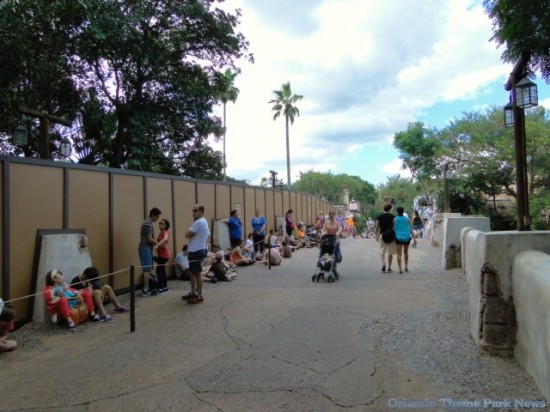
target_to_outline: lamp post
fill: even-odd
[[[38,118],[40,122],[39,143],[39,148],[40,158],[45,159],[50,159],[50,153],[49,146],[50,142],[50,122],[62,124],[69,127],[73,124],[71,121],[63,119],[59,117],[51,115],[46,111],[41,111],[30,109],[25,107],[19,106],[18,109],[21,113],[29,115]],[[23,132],[21,128],[19,132]]]
[[[276,187],[278,182],[277,181],[277,175],[278,173],[272,170],[270,170],[272,187],[274,190]]]
[[[523,78],[530,58],[529,53],[522,53],[521,57],[517,60],[510,76],[504,87],[506,90],[511,92],[511,102],[504,107],[505,127],[514,127],[514,140],[515,150],[516,172],[517,214],[517,231],[526,231],[530,230],[531,219],[529,213],[529,208],[526,155],[525,120],[524,109],[538,105],[538,95],[536,84],[527,79]]]
[[[443,169],[443,173],[444,195],[444,213],[450,213],[450,206],[449,185],[449,180],[452,179],[452,173],[449,169],[449,163],[445,163]]]

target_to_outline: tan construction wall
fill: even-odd
[[[140,226],[152,207],[158,207],[171,224],[172,250],[173,255],[178,252],[186,241],[184,235],[192,222],[192,206],[197,203],[205,204],[205,216],[209,223],[216,219],[228,219],[230,210],[239,207],[244,225],[243,232],[245,236],[252,231],[250,223],[257,206],[266,217],[268,230],[275,227],[275,216],[282,216],[290,208],[294,209],[296,221],[313,224],[318,210],[328,211],[330,204],[310,195],[234,183],[196,180],[179,177],[122,170],[16,157],[0,156],[0,191],[2,198],[0,205],[1,220],[0,257],[2,268],[0,275],[0,296],[15,307],[18,322],[31,319],[28,296],[34,293],[33,276],[39,286],[46,273],[34,273],[37,230],[60,230],[83,229],[88,237],[90,255],[94,266],[98,267],[101,274],[117,273],[107,279],[117,291],[129,288],[129,274],[127,270],[131,265],[140,266],[137,251]],[[65,274],[69,280],[78,273]]]

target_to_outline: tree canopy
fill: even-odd
[[[234,66],[236,60],[246,56],[248,44],[243,35],[236,31],[241,16],[238,10],[231,14],[213,6],[220,0],[143,0],[138,2],[131,0],[92,0],[88,1],[60,0],[46,2],[39,0],[6,0],[0,4],[0,34],[3,40],[0,50],[0,133],[11,134],[17,120],[17,106],[22,104],[79,121],[83,125],[74,141],[77,153],[83,162],[167,173],[191,173],[197,158],[211,162],[214,175],[220,176],[222,165],[217,154],[204,148],[207,138],[219,139],[223,132],[221,120],[212,114],[212,109],[226,89],[223,70]]]
[[[503,61],[514,62],[526,51],[531,57],[531,69],[540,71],[546,82],[550,82],[550,0],[525,1],[509,0],[484,0],[483,4],[487,13],[493,21],[494,34],[492,38],[500,45],[506,45],[502,57]]]

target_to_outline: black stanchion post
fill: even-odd
[[[133,264],[130,269],[130,316],[131,328],[131,332],[135,332],[135,267]]]
[[[267,249],[268,254],[267,258],[268,262],[268,267],[270,271],[271,269],[271,239],[269,235],[268,238],[268,251]]]

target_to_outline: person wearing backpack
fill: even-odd
[[[376,226],[375,231],[376,235],[376,239],[379,243],[379,251],[382,264],[381,272],[385,273],[392,273],[391,264],[392,266],[393,255],[397,254],[395,243],[395,234],[393,230],[393,220],[395,216],[390,212],[392,205],[388,203],[384,205],[384,212],[379,215],[376,220]],[[386,254],[388,257],[387,271],[386,268],[386,262],[385,258]]]

